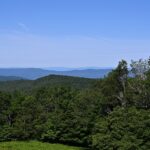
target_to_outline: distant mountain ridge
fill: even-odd
[[[24,78],[33,80],[38,78],[43,77],[47,75],[49,75],[49,71],[48,70],[44,70],[39,68],[0,68],[0,76],[15,76]]]
[[[61,71],[49,70],[37,68],[0,68],[0,76],[14,76],[27,79],[34,80],[45,76],[52,75],[58,75],[71,76],[76,77],[93,78],[102,78],[109,73],[112,69],[91,69],[75,70]]]
[[[47,68],[42,68],[40,69],[48,70],[53,71],[51,70],[56,71],[69,71],[78,70],[82,70],[95,69],[100,69],[98,70],[103,69],[111,69],[114,67],[77,67],[79,68],[75,67],[77,68],[65,67],[45,67]]]

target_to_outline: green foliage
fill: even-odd
[[[0,91],[12,92],[17,91],[26,91],[27,93],[35,91],[40,88],[45,87],[61,87],[63,86],[68,87],[72,87],[78,89],[82,89],[89,88],[93,85],[92,84],[96,82],[96,79],[92,79],[77,77],[64,76],[56,75],[51,75],[35,80],[24,80],[12,81],[0,82]]]
[[[10,81],[19,80],[23,80],[23,78],[15,76],[0,76],[0,81]]]
[[[0,93],[0,141],[21,140],[37,140],[45,142],[58,143],[62,143],[70,145],[75,145],[93,148],[95,150],[146,150],[150,149],[150,96],[150,71],[148,70],[141,73],[144,78],[142,78],[136,75],[133,77],[129,77],[126,61],[122,60],[114,70],[103,79],[98,80],[61,76],[50,76],[33,81],[18,81],[2,82],[0,85],[1,92]],[[141,65],[137,63],[133,67],[134,70],[138,70]]]
[[[127,108],[129,109],[121,108],[117,108],[105,118],[101,118],[96,122],[95,127],[92,138],[93,142],[92,141],[94,149],[105,150],[109,149],[126,150],[133,150],[131,149],[138,150],[145,150],[149,149],[150,133],[150,111],[143,110],[139,110],[135,108]]]
[[[126,107],[127,103],[126,93],[127,91],[128,79],[127,81],[128,75],[127,62],[123,60],[122,60],[118,65],[116,69],[109,73],[107,77],[103,79],[101,85],[100,90],[101,88],[101,93],[103,96],[103,113],[107,114],[108,113],[113,110],[116,106],[119,106]]]

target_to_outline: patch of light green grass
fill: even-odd
[[[13,142],[1,142],[0,145],[0,150],[83,150],[82,148],[67,146],[59,144],[52,144],[39,142],[35,141],[25,142],[19,142],[15,141]]]

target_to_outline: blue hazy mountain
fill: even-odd
[[[61,71],[44,69],[36,68],[0,68],[0,76],[12,76],[19,77],[27,79],[31,79],[32,80],[43,77],[49,75],[59,75],[72,76],[76,77],[93,78],[102,78],[109,73],[112,69],[106,69],[108,68],[100,69],[81,69],[81,68],[74,70],[72,70],[73,68],[71,70]]]
[[[51,74],[62,75],[73,76],[77,77],[92,78],[102,78],[109,73],[112,69],[86,69],[82,70],[77,70],[63,71],[55,71],[55,74],[52,70],[51,72],[50,70]]]
[[[77,70],[81,70],[94,69],[111,69],[114,67],[80,67],[76,68],[66,67],[45,67],[47,68],[43,68],[41,69],[48,70],[53,71],[51,70],[60,71],[68,71]]]
[[[49,75],[49,71],[47,70],[36,68],[0,68],[0,76],[15,76],[24,78],[29,79],[35,79],[46,76],[47,75]]]

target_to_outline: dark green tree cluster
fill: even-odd
[[[77,88],[74,86],[66,86],[65,83],[60,86],[45,86],[39,87],[39,84],[33,91],[27,92],[21,89],[13,92],[0,92],[0,141],[19,140],[38,140],[46,142],[59,143],[63,143],[71,145],[76,145],[88,147],[97,150],[146,150],[150,149],[150,61],[146,60],[132,61],[131,65],[131,69],[128,70],[127,61],[122,60],[114,70],[107,75],[104,79],[100,79],[93,83],[93,85],[86,88]]]

